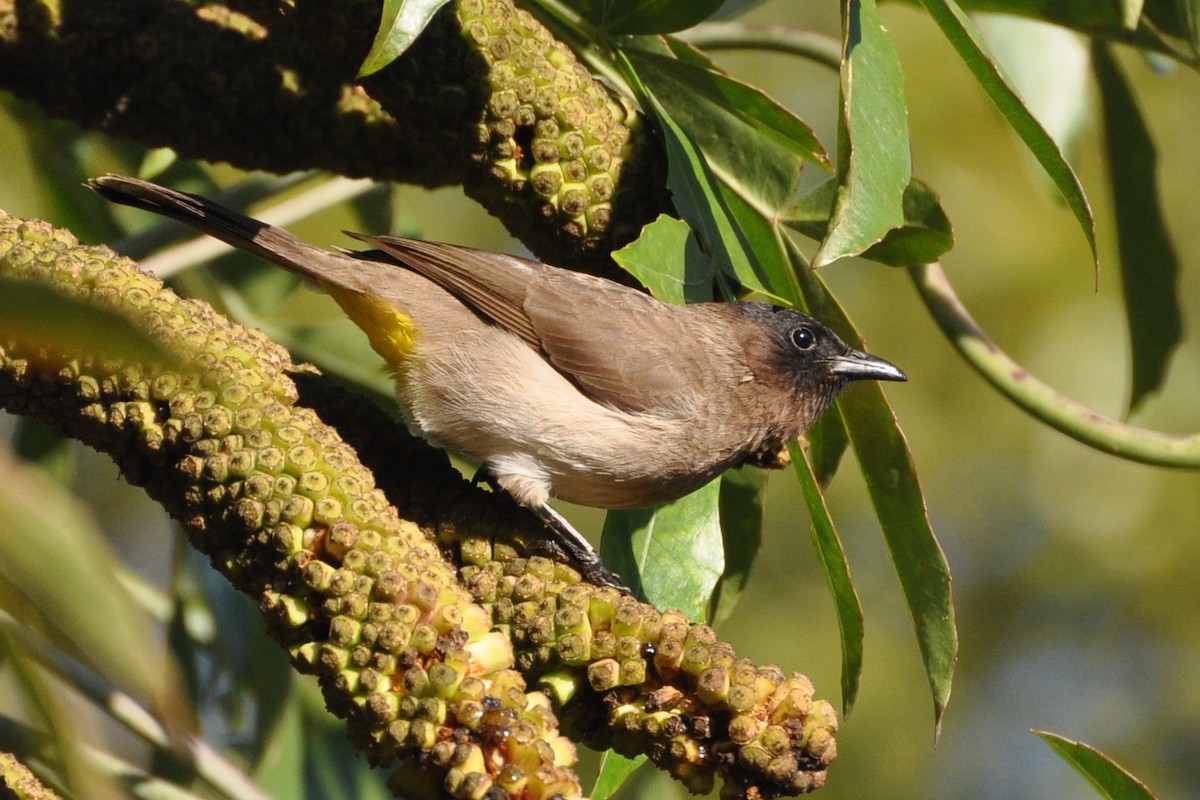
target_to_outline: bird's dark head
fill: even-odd
[[[769,372],[767,379],[772,383],[787,385],[802,398],[816,402],[811,415],[815,417],[846,383],[855,380],[907,381],[907,377],[903,371],[888,361],[848,346],[829,328],[814,318],[795,310],[756,303],[734,304],[756,328],[764,333],[764,349],[759,353],[763,362],[760,366]]]

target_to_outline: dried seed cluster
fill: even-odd
[[[0,275],[52,285],[73,296],[124,315],[178,357],[179,366],[100,359],[31,341],[0,323],[0,408],[40,415],[54,426],[114,455],[130,480],[141,483],[184,523],[191,538],[237,586],[257,597],[273,634],[287,646],[298,669],[318,675],[330,710],[347,718],[353,739],[379,764],[405,759],[399,779],[420,768],[443,797],[481,798],[495,787],[530,798],[579,796],[572,745],[560,735],[546,697],[525,691],[522,675],[511,670],[512,648],[505,635],[491,630],[490,616],[457,584],[453,571],[414,523],[401,521],[348,447],[310,411],[293,405],[296,390],[284,371],[290,364],[286,352],[259,334],[228,322],[203,303],[182,299],[105,248],[82,247],[71,235],[40,222],[23,222],[0,212]]]
[[[464,38],[485,59],[491,92],[478,131],[480,147],[474,154],[475,168],[465,187],[517,233],[533,227],[575,241],[577,250],[604,248],[602,256],[634,237],[641,224],[666,206],[663,193],[653,191],[646,170],[659,154],[656,145],[628,100],[609,91],[578,62],[573,53],[524,10],[516,8],[510,0],[456,0],[455,9]],[[623,220],[624,231],[611,230]],[[622,176],[632,160],[637,166]]]
[[[613,589],[582,584],[574,571],[540,557],[524,558],[510,548],[481,537],[467,537],[461,543],[463,580],[478,602],[491,609],[494,623],[513,638],[517,668],[563,705],[563,723],[577,729],[589,745],[612,748],[629,756],[644,753],[695,792],[710,792],[715,777],[722,777],[724,798],[766,798],[803,793],[821,787],[836,752],[837,715],[829,702],[815,699],[809,678],[737,658],[730,644],[719,641],[711,627],[690,624],[679,612],[661,612]]]

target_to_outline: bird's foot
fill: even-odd
[[[601,586],[609,586],[629,595],[633,593],[619,575],[606,568],[594,548],[561,514],[548,505],[530,508],[551,531],[552,536],[537,540],[532,546],[542,554],[555,559],[565,561],[578,569],[586,582]]]

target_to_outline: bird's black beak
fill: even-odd
[[[830,366],[830,373],[849,380],[864,380],[907,381],[907,375],[893,364],[879,357],[860,351],[851,349],[843,355],[831,359]]]

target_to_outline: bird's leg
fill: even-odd
[[[551,559],[567,562],[579,570],[584,580],[592,584],[616,588],[627,594],[632,593],[620,576],[605,567],[594,548],[566,519],[548,504],[524,506],[532,511],[550,531],[550,536],[540,537],[529,543],[532,550]],[[494,491],[499,491],[512,496],[501,487],[494,474],[485,463],[476,471],[471,480],[472,485],[485,484]]]
[[[574,529],[566,519],[548,504],[544,504],[530,508],[548,528],[553,535],[532,545],[537,549],[544,549],[547,555],[565,560],[579,569],[585,581],[597,585],[614,587],[625,593],[631,593],[630,589],[626,586],[620,576],[605,567],[598,554],[588,541]]]

